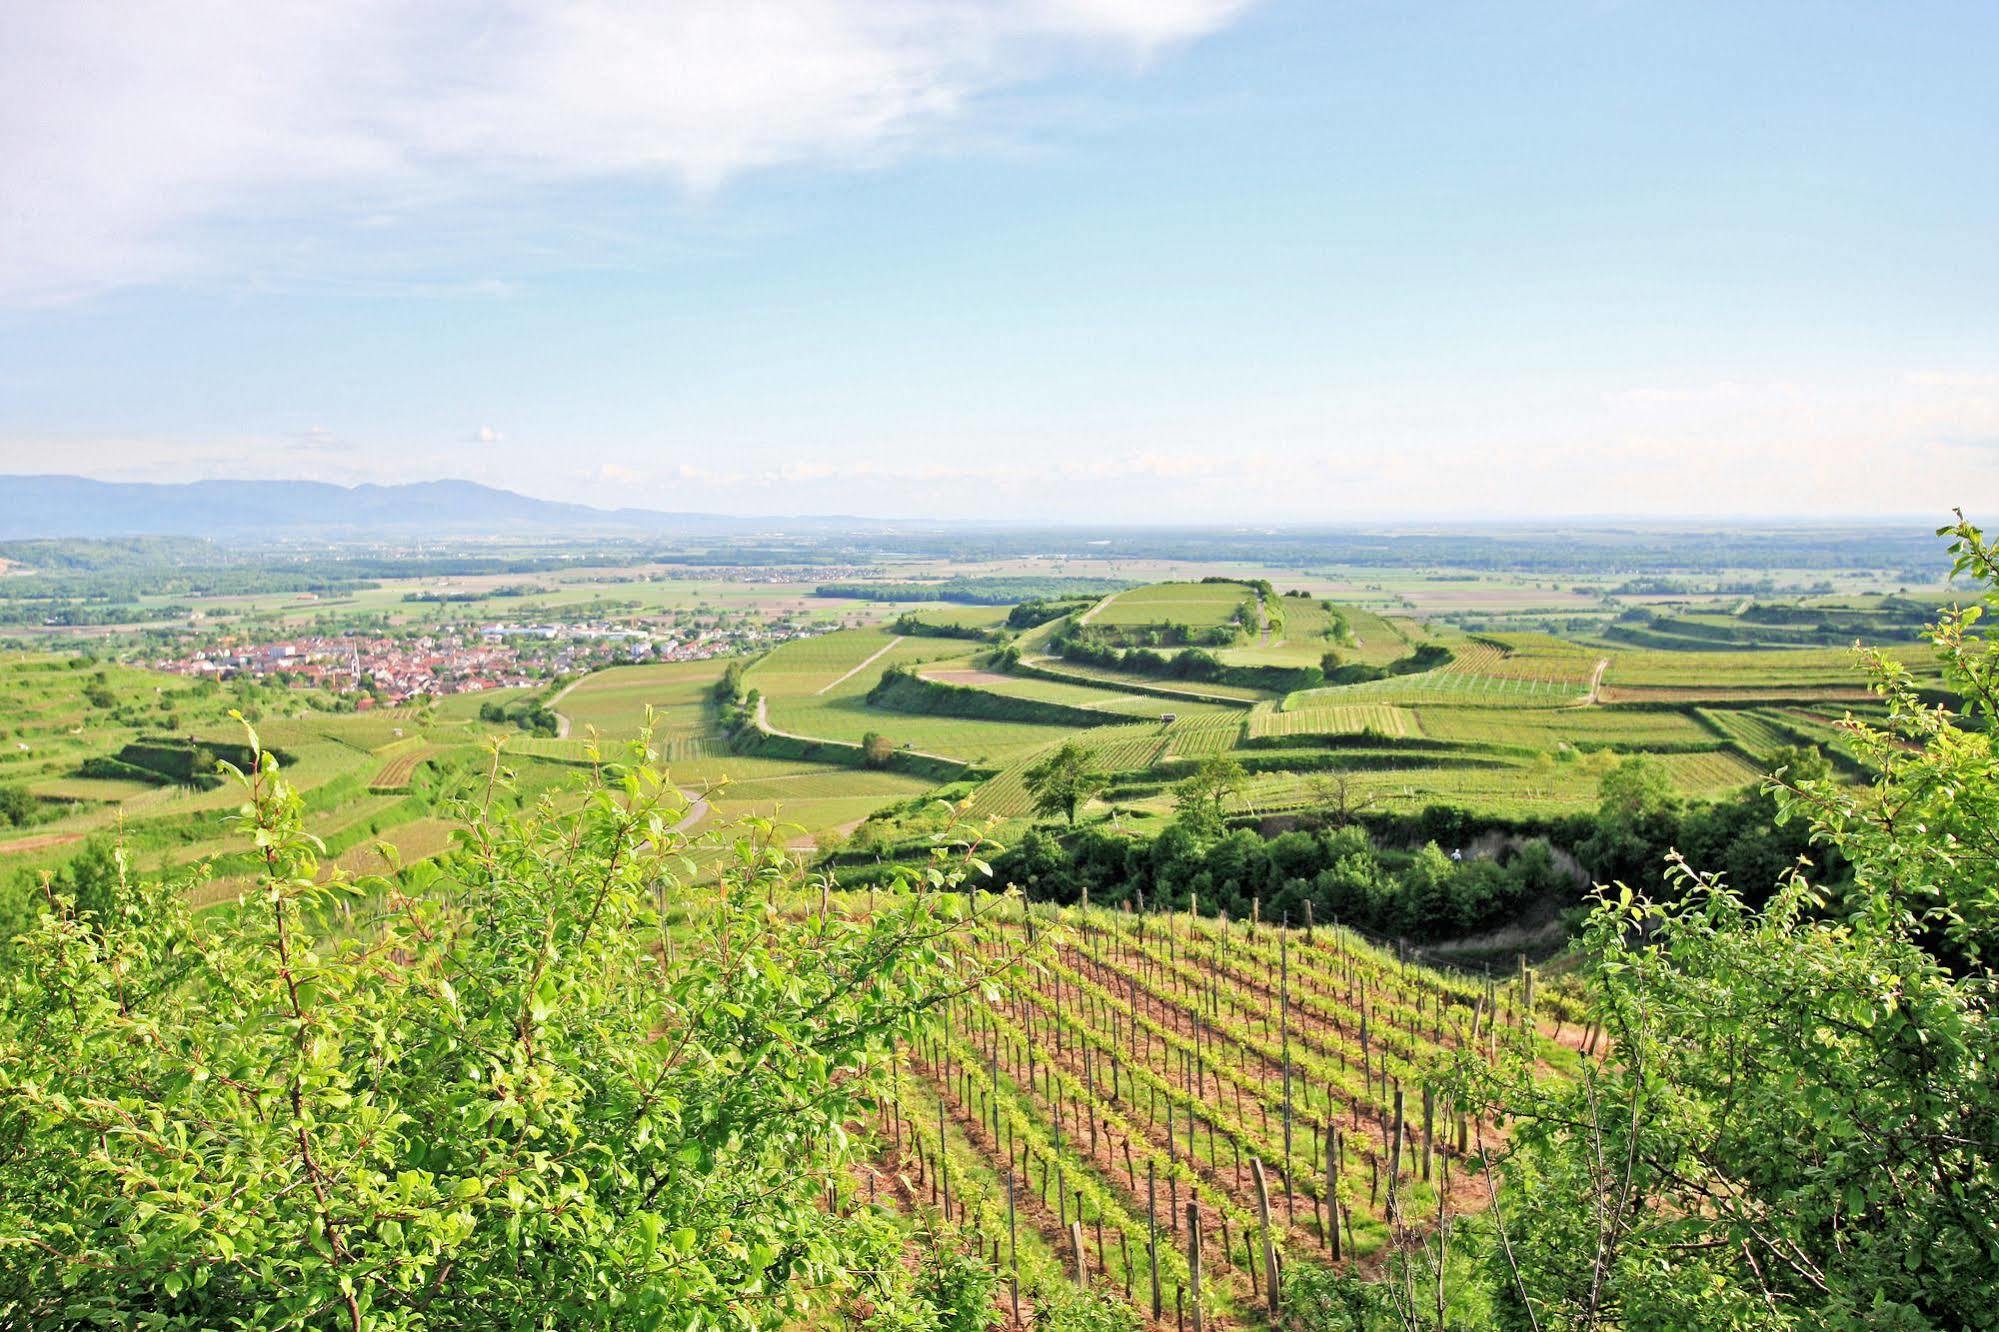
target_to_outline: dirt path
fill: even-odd
[[[1578,706],[1590,706],[1598,704],[1602,679],[1610,663],[1610,658],[1601,658],[1595,665],[1587,691]]]
[[[555,713],[557,721],[556,739],[568,739],[571,732],[571,722],[569,717],[557,710],[556,706],[572,691],[591,676],[586,674],[572,681],[549,700],[548,708]]]
[[[0,844],[0,856],[46,849],[76,842],[83,840],[85,834],[80,833],[54,833],[31,837],[22,840]]]
[[[688,801],[687,812],[668,831],[672,833],[683,833],[695,826],[710,813],[710,804],[704,795],[682,788],[681,793]]]
[[[865,669],[904,641],[900,636],[893,636],[887,644],[860,663],[833,681],[816,691],[816,695],[824,695]]]
[[[1099,613],[1106,608],[1120,596],[1122,592],[1113,592],[1102,599],[1081,614],[1078,620],[1078,624],[1086,624],[1094,620]]]
[[[818,844],[814,837],[806,836],[793,839],[787,843],[787,849],[796,852],[817,852]],[[826,830],[836,834],[843,838],[850,836],[866,819],[862,818],[853,820]]]

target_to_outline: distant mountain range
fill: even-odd
[[[200,481],[177,484],[108,482],[64,475],[0,475],[0,540],[192,535],[229,543],[275,538],[356,539],[442,537],[672,536],[879,530],[900,525],[876,520],[829,516],[748,518],[632,509],[611,510],[539,499],[466,481],[450,480],[410,484],[345,486],[309,481]]]

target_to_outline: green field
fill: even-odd
[[[567,723],[563,739],[535,738],[479,719],[483,705],[527,701],[530,690],[504,690],[372,713],[340,711],[334,699],[197,683],[144,670],[46,655],[0,657],[0,783],[25,788],[36,804],[26,824],[0,828],[0,874],[54,865],[87,839],[120,830],[140,865],[184,865],[219,856],[218,881],[231,882],[233,791],[162,775],[126,760],[240,741],[228,710],[243,705],[309,798],[311,823],[336,863],[356,864],[379,839],[419,856],[440,850],[440,802],[485,774],[484,744],[498,737],[522,798],[561,797],[599,748],[612,754],[652,716],[654,746],[678,785],[709,799],[701,818],[780,817],[796,842],[840,836],[885,806],[907,807],[955,770],[965,773],[973,813],[1013,822],[1030,813],[1024,772],[1063,740],[1081,740],[1113,780],[1115,805],[1139,816],[1170,813],[1173,783],[1202,757],[1233,753],[1252,769],[1237,807],[1267,813],[1321,800],[1330,775],[1384,809],[1456,803],[1495,813],[1552,815],[1590,808],[1604,766],[1627,754],[1655,755],[1679,791],[1715,795],[1757,780],[1763,755],[1804,743],[1846,752],[1837,724],[1847,710],[1877,707],[1857,684],[1851,652],[1822,646],[1668,650],[1617,642],[1593,631],[1573,637],[1518,629],[1478,634],[1406,613],[1416,595],[1350,587],[1327,604],[1315,579],[1307,596],[1277,596],[1221,657],[1238,665],[1316,665],[1324,654],[1386,668],[1425,643],[1449,649],[1449,659],[1429,670],[1281,695],[1245,686],[1174,681],[1057,661],[1044,653],[1057,621],[1016,636],[1020,668],[995,658],[995,644],[891,631],[896,606],[875,606],[876,623],[790,640],[747,662],[742,685],[761,702],[767,746],[723,733],[714,696],[724,660],[614,667],[535,694]],[[1230,626],[1255,593],[1242,582],[1199,583],[1182,576],[1114,593],[1080,613],[1105,626]],[[633,600],[716,606],[809,597],[745,582],[632,583]],[[917,606],[927,623],[1001,626],[1005,607]],[[921,691],[870,697],[890,668],[910,668],[956,702],[947,710]],[[864,770],[859,744],[872,734],[929,768]],[[1036,707],[1100,715],[1103,725],[1060,725],[1032,718]],[[1824,615],[1907,615],[1864,599]],[[1692,608],[1683,614],[1696,627],[1727,611]],[[1470,579],[1452,595],[1470,597],[1482,580]],[[985,701],[963,716],[967,694]]]
[[[1324,706],[1282,711],[1253,711],[1248,720],[1248,733],[1251,739],[1313,735],[1346,735],[1373,734],[1391,738],[1421,735],[1415,712],[1388,704],[1353,704]]]
[[[1091,618],[1092,623],[1114,627],[1169,623],[1204,629],[1232,624],[1239,608],[1256,597],[1253,591],[1239,583],[1161,583],[1133,589],[1109,597]]]

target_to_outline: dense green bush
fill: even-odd
[[[928,637],[972,641],[987,641],[995,635],[993,630],[973,625],[946,623],[924,620],[913,612],[903,612],[891,625],[892,632],[900,635],[915,637]]]
[[[1992,1326],[1999,1301],[1999,1043],[1993,962],[1999,955],[1999,884],[1989,839],[1999,820],[1999,761],[1989,727],[1999,695],[1999,644],[1977,631],[1984,610],[1999,604],[1999,553],[1963,521],[1950,530],[1957,569],[1982,585],[1984,605],[1946,611],[1929,635],[1958,709],[1929,706],[1902,665],[1869,653],[1867,675],[1889,706],[1885,724],[1853,726],[1852,740],[1876,776],[1859,788],[1798,762],[1776,779],[1775,816],[1810,845],[1760,907],[1695,853],[1675,863],[1663,894],[1616,885],[1601,891],[1580,948],[1589,1022],[1601,1028],[1609,1058],[1586,1061],[1575,1080],[1535,1079],[1525,1045],[1497,1073],[1470,1057],[1438,1089],[1506,1117],[1504,1233],[1481,1249],[1504,1327],[1951,1329]],[[1602,832],[1643,852],[1667,803],[1652,773],[1628,768],[1606,783]]]
[[[33,822],[39,810],[40,802],[25,786],[11,783],[0,785],[0,826],[21,827]]]
[[[1065,838],[1034,828],[991,863],[997,880],[1021,887],[1031,899],[1073,903],[1087,894],[1091,902],[1112,905],[1144,899],[1148,907],[1184,909],[1196,901],[1202,911],[1247,917],[1256,901],[1264,919],[1304,921],[1308,902],[1318,922],[1344,921],[1368,932],[1428,940],[1469,934],[1515,920],[1530,903],[1573,901],[1577,888],[1543,841],[1533,841],[1496,859],[1456,859],[1433,842],[1412,855],[1382,849],[1361,826],[1292,831],[1266,839],[1250,829],[1234,829],[1210,840],[1178,823],[1148,842],[1098,827],[1085,828]]]
[[[948,964],[947,950],[968,957],[964,900],[903,886],[862,920],[794,916],[779,907],[799,873],[767,835],[742,838],[713,886],[683,887],[677,794],[640,750],[584,798],[514,815],[468,808],[460,852],[389,882],[322,881],[297,797],[268,762],[245,777],[244,835],[261,849],[262,882],[238,907],[190,916],[183,883],[115,877],[92,896],[61,884],[17,946],[0,995],[0,1326],[28,1329],[84,1326],[443,1329],[550,1327],[774,1329],[808,1324],[866,1277],[853,1266],[880,1214],[822,1207],[828,1189],[850,1190],[848,1122],[864,1116],[895,1045],[944,995],[987,983]],[[967,1282],[947,1268],[930,1283],[941,1326],[962,1331]]]

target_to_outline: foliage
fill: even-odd
[[[1242,763],[1225,753],[1205,755],[1197,764],[1194,773],[1176,785],[1175,794],[1179,820],[1198,836],[1211,836],[1221,831],[1225,811],[1229,801],[1240,795],[1246,778]]]
[[[876,730],[865,733],[860,743],[864,766],[878,769],[887,767],[892,761],[895,755],[895,745],[892,739]]]
[[[1018,631],[1030,629],[1085,609],[1091,604],[1092,598],[1066,598],[1056,599],[1034,598],[1011,607],[1005,622],[1007,628]]]
[[[265,868],[237,908],[191,917],[182,882],[120,878],[110,903],[61,892],[18,946],[0,1009],[0,1324],[25,1328],[90,1325],[428,1328],[544,1326],[777,1328],[850,1288],[850,1219],[819,1206],[851,1151],[843,1129],[875,1095],[894,1043],[946,995],[986,986],[991,972],[953,970],[947,955],[966,932],[959,897],[901,886],[865,920],[789,916],[777,905],[798,871],[754,823],[735,845],[715,887],[689,893],[684,840],[670,832],[680,798],[638,746],[576,801],[547,802],[519,815],[468,808],[457,854],[388,882],[323,877],[297,794],[267,755],[245,775],[241,821]],[[922,872],[926,888],[952,881],[941,865]]]
[[[479,719],[493,725],[511,725],[536,737],[553,738],[560,734],[560,719],[542,698],[526,697],[504,702],[487,701],[481,703],[478,710]]]
[[[1676,901],[1656,901],[1625,888],[1605,891],[1584,936],[1593,1017],[1608,1033],[1613,1057],[1564,1091],[1492,1088],[1518,1125],[1506,1159],[1508,1247],[1494,1253],[1494,1269],[1517,1300],[1515,1325],[1654,1328],[1817,1327],[1950,1328],[1989,1325],[1999,1292],[1999,1044],[1991,969],[1999,889],[1988,833],[1999,807],[1999,766],[1985,722],[1999,693],[1999,645],[1976,632],[1982,606],[1947,611],[1929,633],[1947,678],[1965,695],[1964,720],[1922,701],[1903,668],[1870,652],[1866,671],[1889,707],[1885,725],[1849,724],[1856,744],[1880,769],[1865,789],[1838,786],[1823,773],[1783,773],[1775,784],[1780,807],[1851,868],[1835,890],[1813,883],[1804,863],[1759,911],[1716,876],[1675,864]],[[1988,607],[1999,592],[1999,560],[1980,532],[1962,521],[1948,530],[1960,571],[1978,580]],[[1640,818],[1657,800],[1642,780],[1621,780],[1606,796]]]
[[[1621,761],[1599,780],[1599,807],[1585,834],[1574,841],[1573,851],[1599,882],[1621,882],[1663,893],[1673,886],[1664,872],[1669,854],[1677,849],[1690,861],[1718,873],[1753,905],[1767,899],[1803,855],[1815,854],[1821,863],[1821,884],[1838,884],[1847,871],[1838,847],[1812,848],[1810,829],[1797,820],[1785,820],[1774,791],[1749,791],[1724,801],[1690,804],[1677,797],[1659,761],[1636,755]],[[1777,751],[1769,760],[1770,769],[1785,772],[1793,782],[1829,783],[1832,769],[1817,750],[1789,748]]]
[[[1062,813],[1073,828],[1080,807],[1108,784],[1109,778],[1098,766],[1093,751],[1076,742],[1068,740],[1024,772],[1024,782],[1033,799],[1035,812],[1050,816]]]
[[[1182,909],[1197,902],[1201,910],[1245,918],[1258,899],[1265,919],[1303,921],[1309,908],[1318,921],[1340,921],[1373,933],[1428,940],[1456,937],[1503,925],[1534,908],[1567,903],[1576,889],[1545,841],[1534,838],[1496,858],[1453,859],[1433,843],[1413,855],[1385,850],[1360,826],[1289,830],[1267,839],[1243,827],[1209,838],[1183,818],[1149,841],[1089,827],[1059,840],[1040,830],[1030,831],[993,860],[995,874],[1004,882],[1021,885],[1032,899],[1072,903],[1084,898],[1107,905],[1139,901]]]
[[[903,612],[892,624],[892,632],[904,636],[941,638],[974,641],[985,641],[994,637],[993,630],[975,625],[925,620],[914,612]]]
[[[1037,1307],[1035,1326],[1039,1332],[1139,1332],[1145,1323],[1133,1307],[1107,1293],[1055,1286]]]
[[[40,802],[26,787],[16,784],[0,784],[0,824],[16,827],[25,826],[33,821],[38,811]]]

